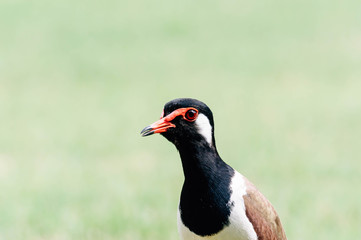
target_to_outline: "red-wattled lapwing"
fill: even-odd
[[[148,136],[158,132],[175,145],[180,154],[185,178],[180,198],[178,213],[178,229],[182,240],[196,240],[200,239],[215,240],[287,240],[278,215],[272,205],[247,179],[224,162],[219,155],[215,145],[213,116],[211,111],[204,103],[194,99],[182,98],[170,101],[165,105],[161,119],[141,131],[142,136]]]

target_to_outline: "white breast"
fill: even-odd
[[[180,236],[182,240],[257,240],[257,236],[252,224],[249,220],[246,215],[244,202],[243,197],[246,193],[246,188],[244,178],[240,173],[236,172],[234,177],[232,178],[231,189],[232,189],[231,202],[234,204],[229,218],[230,224],[218,233],[214,235],[203,237],[197,235],[189,230],[182,222],[180,216],[179,207],[178,210],[177,218],[178,222],[178,229]]]

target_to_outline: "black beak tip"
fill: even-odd
[[[152,127],[148,126],[144,128],[141,132],[142,133],[140,133],[142,137],[150,136],[150,135],[154,134],[154,131]]]

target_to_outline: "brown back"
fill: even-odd
[[[247,194],[243,196],[246,209],[246,214],[248,218],[252,224],[258,237],[258,240],[287,240],[286,236],[279,218],[271,203],[255,188],[256,187],[245,178],[247,189]]]

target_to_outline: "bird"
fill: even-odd
[[[177,214],[177,224],[181,240],[283,240],[287,239],[279,217],[271,203],[267,199],[249,180],[222,160],[217,150],[214,134],[214,124],[213,113],[206,104],[196,99],[188,98],[177,98],[165,104],[160,119],[142,130],[140,135],[144,137],[158,133],[174,144],[180,155],[184,176],[184,181],[180,196]]]

